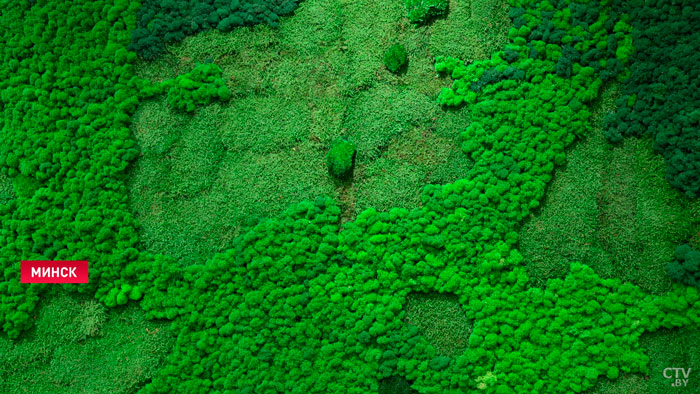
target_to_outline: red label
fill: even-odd
[[[88,261],[21,261],[21,283],[88,283]]]

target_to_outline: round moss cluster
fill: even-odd
[[[673,261],[667,264],[667,272],[672,279],[678,282],[683,283],[689,286],[700,288],[700,251],[693,249],[690,245],[684,244],[676,248],[676,259]]]
[[[404,66],[407,62],[407,54],[404,46],[399,44],[395,44],[390,47],[385,53],[383,60],[385,65],[390,72],[396,73],[400,71]]]
[[[229,89],[222,78],[222,71],[220,67],[213,63],[198,64],[191,72],[179,76],[174,79],[164,81],[161,85],[163,91],[167,90],[168,102],[175,109],[182,112],[193,112],[196,107],[208,104],[212,101],[218,99],[222,101],[226,101],[230,98],[231,94]]]
[[[429,22],[433,18],[443,16],[447,14],[449,4],[449,0],[406,0],[407,16],[410,21],[417,24],[423,24]]]
[[[326,159],[329,172],[331,175],[339,179],[345,179],[351,176],[354,165],[356,150],[355,145],[348,141],[343,139],[342,139],[335,142],[327,154]]]

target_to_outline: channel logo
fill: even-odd
[[[88,283],[88,261],[21,261],[21,283]]]

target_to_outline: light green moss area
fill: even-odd
[[[548,189],[542,208],[523,227],[520,233],[519,249],[528,263],[529,273],[535,285],[542,286],[547,278],[562,277],[568,272],[569,263],[575,261],[584,262],[604,278],[617,278],[637,285],[648,292],[660,294],[669,290],[671,282],[665,270],[666,263],[672,260],[677,245],[693,240],[697,236],[694,231],[700,223],[700,202],[685,197],[669,185],[665,178],[664,158],[653,151],[652,143],[648,138],[628,139],[617,145],[611,145],[604,140],[601,129],[596,128],[593,133],[575,144],[567,157],[567,165],[557,171]],[[604,93],[595,115],[599,120],[608,112],[614,110],[615,90],[610,89]]]
[[[462,354],[468,347],[468,343],[473,327],[474,322],[467,318],[457,296],[451,294],[429,293],[411,293],[408,297],[405,309],[406,315],[405,319],[407,324],[416,326],[429,343],[435,347],[437,354],[452,357],[456,357]]]
[[[0,175],[0,204],[5,203],[10,200],[15,196],[11,180],[8,178]]]
[[[174,338],[167,329],[169,323],[147,320],[143,311],[136,305],[107,310],[102,304],[85,296],[69,295],[59,289],[46,296],[35,318],[36,327],[25,333],[19,340],[11,341],[4,335],[0,336],[0,377],[0,392],[9,394],[30,393],[96,393],[115,394],[135,392],[153,378],[172,349]]]
[[[505,1],[453,1],[448,16],[420,28],[405,19],[405,5],[401,2],[307,0],[303,2],[293,16],[284,19],[277,29],[264,26],[237,29],[227,34],[211,31],[194,36],[169,49],[171,53],[154,62],[139,64],[139,74],[157,82],[190,71],[197,62],[213,61],[222,67],[224,78],[232,93],[230,101],[198,108],[193,115],[175,113],[163,98],[142,103],[133,119],[132,130],[139,143],[142,155],[132,169],[130,184],[132,207],[142,224],[141,239],[149,250],[174,256],[184,264],[199,263],[218,251],[225,250],[247,220],[278,215],[293,203],[327,194],[342,203],[344,221],[371,206],[383,211],[394,207],[412,208],[420,204],[421,189],[428,183],[447,183],[463,177],[472,164],[459,148],[459,133],[469,122],[469,111],[444,111],[435,100],[445,81],[436,74],[433,63],[436,55],[456,55],[469,60],[489,57],[506,43],[509,20]],[[358,147],[352,184],[338,185],[328,174],[324,158],[333,140],[344,136]],[[385,49],[396,42],[406,46],[410,64],[403,74],[394,75],[383,66]]]

